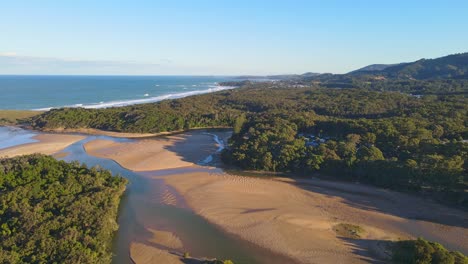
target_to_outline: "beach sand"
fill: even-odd
[[[212,173],[198,173],[178,175],[164,178],[166,182],[184,196],[188,204],[200,215],[231,233],[238,235],[242,238],[274,251],[294,258],[304,263],[357,263],[386,257],[385,241],[421,237],[439,242],[451,248],[467,253],[468,249],[467,241],[468,235],[466,220],[466,213],[403,194],[376,189],[371,187],[345,183],[336,183],[317,180],[288,181],[234,176],[219,171]],[[358,225],[365,230],[358,238],[342,237],[333,230],[334,226],[341,223]]]
[[[360,263],[388,257],[386,250],[386,241],[413,238],[420,236],[440,243],[452,249],[468,253],[468,241],[467,213],[440,205],[417,197],[358,184],[315,180],[297,180],[277,178],[259,178],[230,175],[214,167],[205,172],[196,172],[179,174],[168,176],[158,176],[157,170],[192,166],[209,152],[217,147],[206,147],[214,142],[205,135],[188,133],[161,139],[146,139],[128,143],[116,143],[100,140],[92,141],[86,144],[86,149],[91,154],[99,157],[110,158],[127,168],[135,171],[147,171],[156,170],[153,174],[149,172],[145,172],[146,177],[162,179],[184,197],[185,201],[195,212],[222,229],[243,239],[278,253],[295,259],[301,263]],[[166,251],[164,255],[160,249],[143,244],[133,243],[131,249],[131,254],[136,263],[149,263],[153,261],[172,263],[174,255]],[[358,237],[345,235],[335,232],[335,226],[343,223],[357,225],[364,230]]]
[[[16,146],[0,150],[0,157],[13,157],[21,155],[25,155],[29,154],[38,153],[49,155],[51,155],[61,151],[70,145],[87,137],[78,135],[55,134],[41,134],[34,137],[34,139],[38,140],[39,142],[30,143],[18,146]]]

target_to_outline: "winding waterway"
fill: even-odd
[[[122,167],[113,160],[94,157],[87,154],[83,146],[86,142],[97,139],[104,139],[119,142],[127,142],[133,140],[103,136],[90,136],[85,139],[74,144],[62,151],[68,155],[61,159],[69,162],[76,160],[90,166],[99,166],[129,179],[129,184],[121,202],[118,221],[119,227],[114,243],[114,263],[132,263],[129,252],[130,243],[138,242],[165,249],[157,245],[147,242],[152,235],[148,229],[169,231],[179,237],[183,244],[183,252],[189,252],[191,256],[224,259],[230,259],[237,263],[291,263],[290,259],[283,257],[226,233],[193,212],[185,203],[183,198],[172,188],[164,183],[163,179],[155,179],[148,176],[170,177],[172,175],[197,171],[206,171],[212,173],[219,173],[220,169],[209,167],[197,167],[181,168],[137,173]],[[208,164],[213,161],[213,155],[222,150],[222,140],[214,133],[199,132],[214,139],[210,150],[212,154],[205,158],[200,157],[200,165]],[[169,195],[171,202],[166,201]],[[214,144],[218,142],[218,147]]]

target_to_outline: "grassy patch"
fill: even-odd
[[[364,232],[363,228],[357,225],[349,224],[345,223],[341,223],[334,226],[333,229],[339,236],[343,237],[356,239],[361,237]]]
[[[18,123],[22,120],[24,120],[43,113],[44,112],[39,111],[21,110],[0,110],[0,125],[13,125]]]

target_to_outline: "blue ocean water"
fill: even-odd
[[[16,76],[0,75],[0,109],[14,109],[45,110],[60,107],[72,107],[101,108],[159,101],[165,99],[178,98],[196,94],[212,92],[231,88],[218,86],[218,82],[233,80],[229,77],[213,76]]]

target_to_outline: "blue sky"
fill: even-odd
[[[143,1],[94,1],[0,0],[0,74],[137,74],[148,75],[171,74],[214,74],[221,75],[320,72],[343,73],[373,63],[394,63],[441,56],[468,51],[468,1],[398,1],[337,1],[264,0],[210,1],[201,0]]]

